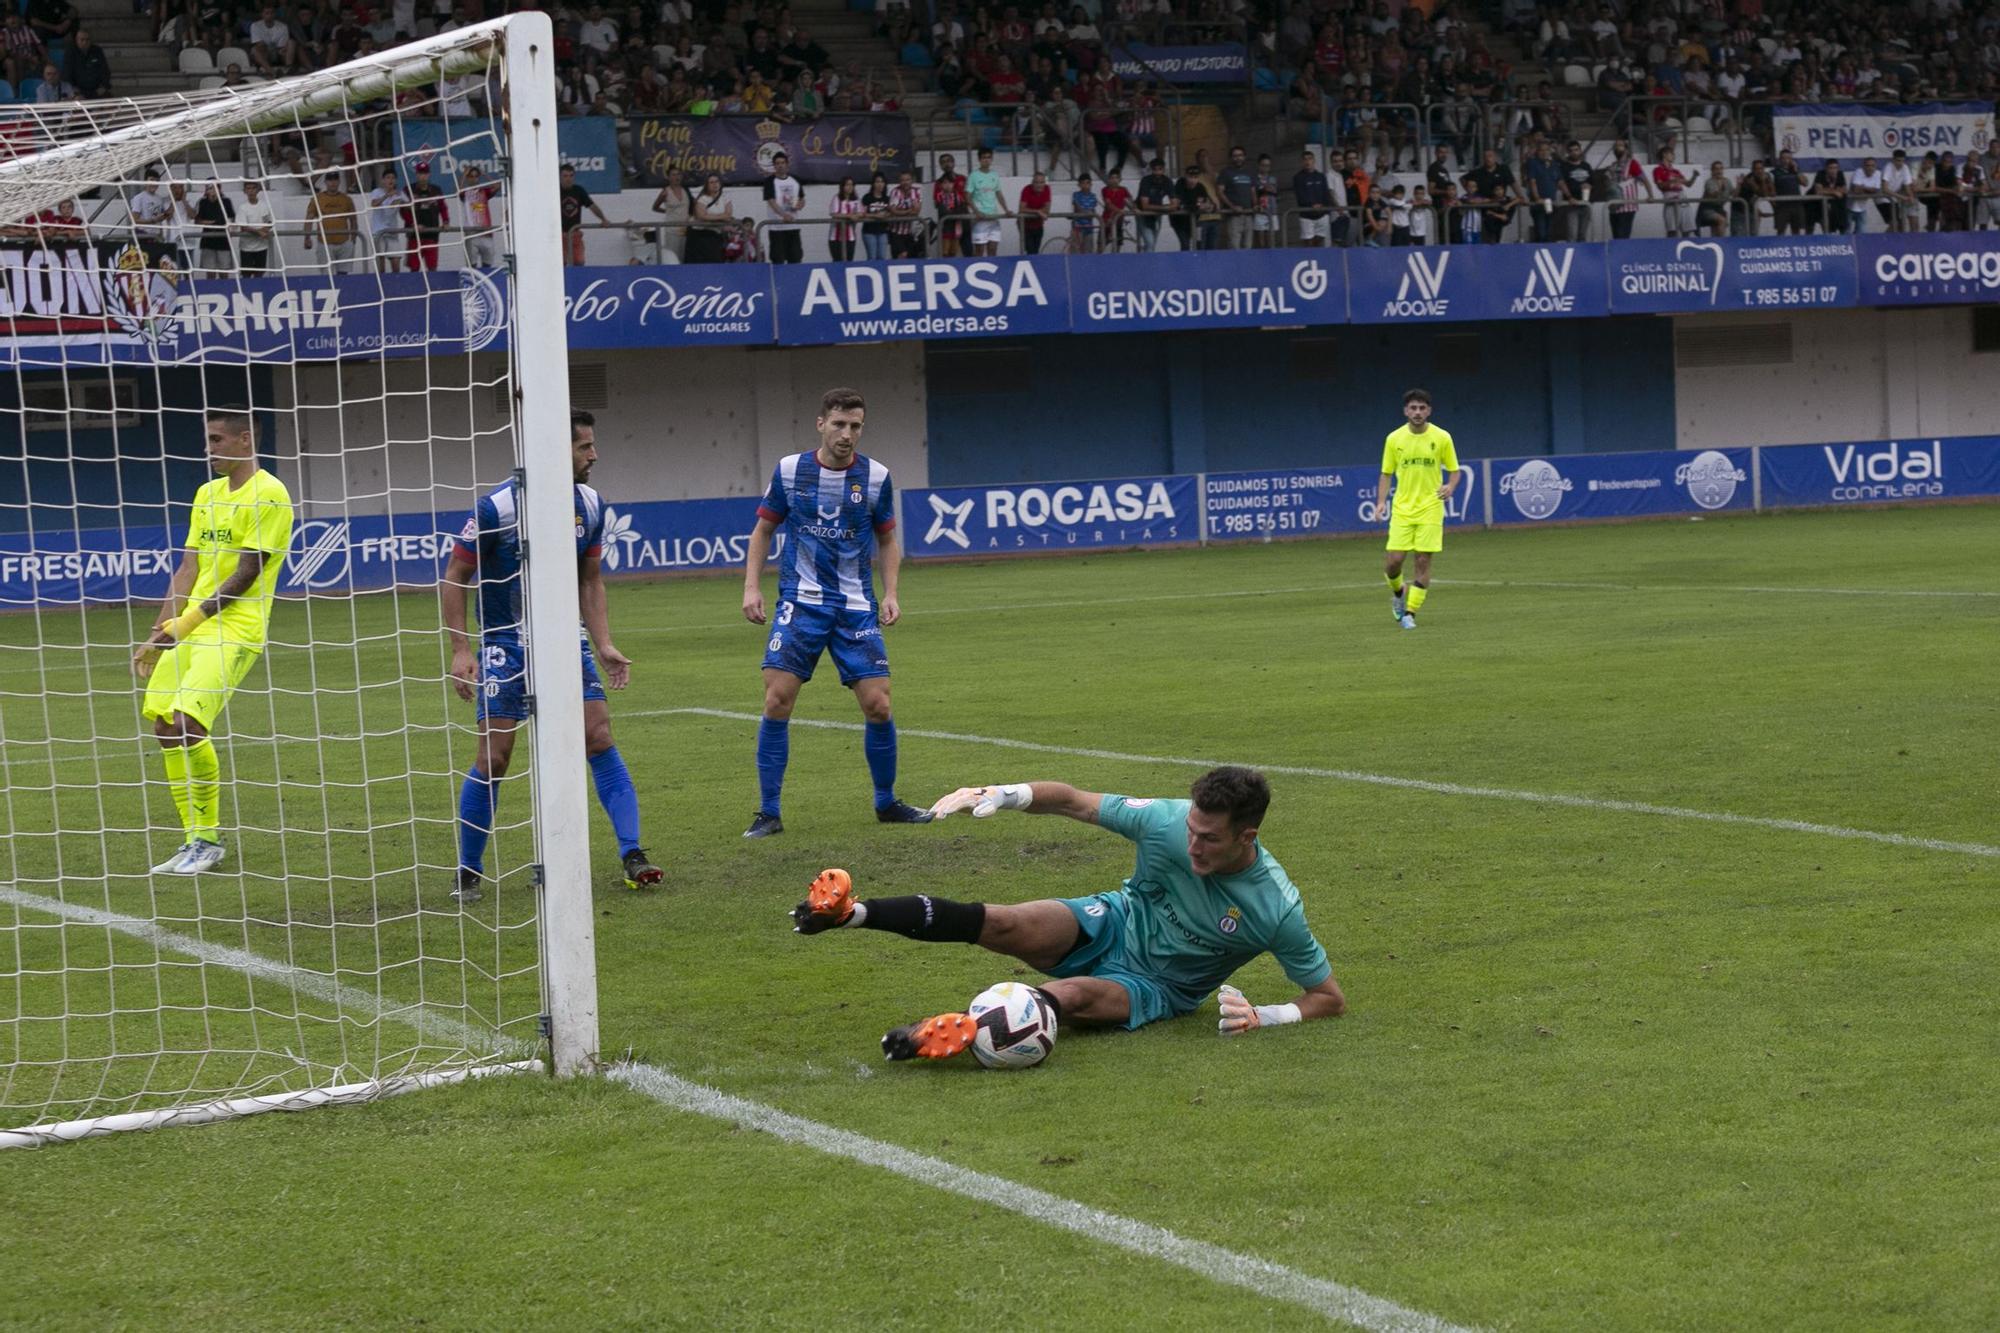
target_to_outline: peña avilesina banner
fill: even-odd
[[[693,189],[710,174],[720,175],[724,185],[759,185],[774,174],[773,161],[780,152],[787,154],[792,175],[805,183],[834,184],[851,175],[864,193],[872,173],[880,169],[892,183],[900,170],[914,165],[909,117],[899,113],[828,114],[810,122],[788,123],[760,115],[634,117],[631,123],[633,150],[642,185],[653,188],[665,183],[668,170],[679,167]]]

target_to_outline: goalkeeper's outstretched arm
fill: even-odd
[[[930,810],[937,819],[968,811],[978,818],[985,818],[1002,809],[1020,810],[1033,814],[1055,814],[1092,824],[1098,823],[1103,794],[1084,791],[1061,782],[1036,782],[961,788],[935,803]]]
[[[1292,1002],[1280,1005],[1252,1005],[1239,988],[1226,983],[1218,989],[1219,1016],[1218,1031],[1223,1036],[1238,1035],[1262,1027],[1283,1025],[1307,1020],[1340,1016],[1345,1012],[1346,1002],[1336,980],[1330,973],[1323,981],[1305,990]]]

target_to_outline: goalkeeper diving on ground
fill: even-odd
[[[846,926],[882,930],[920,941],[972,943],[1014,958],[1050,976],[1036,991],[1062,1023],[1133,1028],[1195,1011],[1211,990],[1220,990],[1222,1036],[1344,1013],[1346,1005],[1325,951],[1306,923],[1299,891],[1257,835],[1271,798],[1265,777],[1249,768],[1225,766],[1197,778],[1187,800],[1088,793],[1058,781],[971,787],[946,795],[930,809],[938,821],[966,811],[981,819],[1003,809],[1061,815],[1107,828],[1136,843],[1136,864],[1120,889],[1077,898],[1012,904],[965,903],[921,894],[856,901],[847,871],[826,869],[791,915],[795,932],[811,935]],[[973,1019],[963,1012],[948,1012],[890,1031],[882,1040],[889,1060],[946,1058],[967,1049],[976,1034]],[[1258,1006],[1225,983],[1239,968],[1268,951],[1302,993],[1286,1003]]]

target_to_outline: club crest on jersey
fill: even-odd
[[[849,502],[856,505],[862,504],[863,498],[863,489],[857,480],[850,485],[849,494]]]
[[[1224,934],[1233,934],[1237,931],[1242,913],[1240,908],[1233,906],[1218,920],[1218,927]]]

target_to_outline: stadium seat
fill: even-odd
[[[1284,86],[1281,82],[1277,71],[1264,67],[1259,67],[1254,70],[1253,76],[1254,86],[1257,91],[1278,91]]]
[[[38,77],[23,79],[16,90],[16,100],[25,103],[34,101],[42,82]]]
[[[4,79],[0,79],[0,103],[14,102],[15,98],[15,91],[12,85]]]
[[[253,66],[247,51],[238,47],[231,46],[222,48],[215,56],[213,67],[225,71],[230,64],[236,64],[247,72]]]
[[[921,42],[913,41],[902,46],[899,58],[902,64],[914,68],[930,68],[935,64],[927,47]]]
[[[216,67],[214,61],[206,51],[198,47],[191,46],[183,49],[178,56],[178,72],[189,75],[201,75],[214,72]]]
[[[219,74],[210,74],[202,77],[198,80],[197,87],[199,91],[206,91],[225,86],[225,77]]]
[[[1587,67],[1579,64],[1570,64],[1565,67],[1563,74],[1563,82],[1566,87],[1590,87],[1594,81]]]
[[[1697,116],[1688,118],[1685,128],[1689,135],[1704,135],[1714,133],[1714,125],[1706,118]]]

